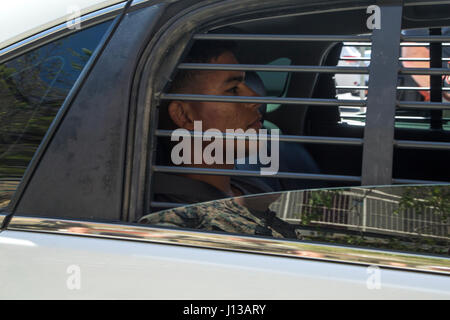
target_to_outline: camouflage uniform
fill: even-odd
[[[276,217],[274,212],[261,212],[257,214],[252,213],[245,207],[237,203],[232,199],[225,199],[223,200],[167,210],[150,214],[142,218],[139,222],[154,225],[197,229],[211,231],[221,231],[229,233],[234,233],[252,235],[261,235],[279,238],[296,238],[295,230],[293,226]]]

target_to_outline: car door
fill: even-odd
[[[0,273],[9,275],[1,279],[1,298],[170,298],[174,299],[249,298],[397,298],[401,296],[413,298],[448,298],[447,281],[441,270],[397,268],[376,261],[387,253],[376,250],[283,240],[245,235],[143,225],[134,223],[151,207],[144,188],[151,178],[145,164],[150,153],[145,139],[151,129],[153,108],[147,108],[148,103],[135,104],[153,91],[148,89],[146,77],[141,80],[139,72],[152,70],[151,77],[167,81],[170,73],[156,72],[158,65],[151,55],[164,53],[166,48],[157,42],[166,31],[181,32],[176,26],[177,19],[169,20],[178,11],[162,4],[142,3],[121,18],[113,34],[106,33],[98,49],[93,48],[92,57],[63,103],[39,147],[22,165],[22,170],[14,178],[15,183],[2,184],[2,201],[0,242],[1,246]],[[187,2],[179,7],[212,19],[211,12],[217,13],[223,10],[238,10],[232,4],[207,2],[194,8]],[[313,256],[315,249],[345,252],[344,257]],[[279,3],[259,4],[249,0],[256,8],[268,10]],[[169,68],[173,69],[179,59],[168,55]],[[429,258],[439,266],[446,265],[447,260]],[[389,254],[397,259],[405,258],[403,253]],[[136,86],[146,89],[144,94],[138,90]],[[8,163],[1,168],[14,169]],[[295,255],[304,250],[308,255]],[[383,278],[381,288],[377,279]]]

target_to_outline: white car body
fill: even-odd
[[[207,243],[208,239],[218,237],[226,243],[227,236],[243,243],[250,243],[254,238],[250,237],[168,229],[148,228],[125,225],[103,224],[101,232],[94,231],[96,224],[88,224],[84,227],[76,227],[77,221],[70,221],[74,226],[57,228],[59,221],[49,221],[56,228],[34,231],[33,224],[46,223],[47,219],[13,217],[7,228],[0,231],[0,299],[400,299],[450,299],[450,276],[443,274],[401,269],[393,262],[391,266],[375,264],[371,267],[367,260],[359,264],[358,259],[364,259],[364,255],[377,250],[366,250],[360,256],[339,262],[335,259],[319,258],[312,254],[296,258],[291,255],[265,253],[259,250],[211,247]],[[6,48],[48,29],[64,23],[74,13],[66,11],[72,5],[79,6],[82,16],[124,2],[119,0],[57,0],[35,1],[18,0],[2,3],[0,13],[0,49]],[[336,77],[339,85],[360,85],[358,76]],[[205,243],[190,243],[182,237],[205,239]],[[182,238],[164,241],[165,233]],[[0,213],[0,225],[6,222],[7,215]],[[134,232],[143,232],[142,238],[129,236]],[[341,65],[347,65],[344,60]]]
[[[53,27],[76,19],[78,15],[85,16],[93,12],[124,2],[123,0],[79,0],[75,1],[69,0],[48,0],[44,1],[22,0],[12,1],[5,1],[0,4],[0,49],[27,38],[45,30],[51,29]]]
[[[30,232],[4,231],[0,233],[1,258],[0,263],[1,280],[0,299],[203,299],[405,299],[449,299],[450,278],[444,275],[425,274],[347,264],[265,255],[150,243]]]

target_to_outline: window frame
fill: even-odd
[[[161,95],[174,72],[193,35],[205,32],[211,29],[237,22],[242,22],[256,17],[260,20],[263,15],[270,17],[286,16],[294,14],[310,14],[316,12],[333,12],[337,9],[342,9],[342,3],[331,4],[327,2],[312,5],[308,3],[300,4],[296,1],[288,0],[275,4],[271,1],[264,2],[251,0],[244,1],[232,1],[225,3],[219,3],[200,5],[187,9],[174,17],[160,29],[145,50],[137,69],[136,78],[143,80],[134,82],[137,97],[136,102],[137,106],[143,109],[139,112],[143,115],[136,125],[136,135],[142,137],[135,140],[134,153],[136,171],[131,179],[135,187],[130,196],[135,202],[135,206],[130,214],[130,221],[139,216],[145,209],[150,208],[151,200],[151,193],[147,188],[153,176],[153,169],[147,165],[154,162],[156,142],[154,133],[147,128],[157,128],[156,107],[160,103]],[[350,11],[365,8],[363,4],[357,7],[349,7]],[[253,8],[250,14],[248,8]]]
[[[200,35],[197,39],[202,38],[202,33],[209,30],[237,22],[248,21],[252,19],[252,15],[258,13],[258,19],[262,19],[276,16],[310,14],[318,12],[333,12],[336,8],[335,4],[325,3],[326,11],[321,7],[322,3],[318,3],[313,9],[304,4],[283,7],[288,1],[278,4],[277,9],[268,13],[269,4],[263,3],[256,3],[247,0],[242,6],[232,2],[228,4],[212,4],[199,9],[195,8],[183,12],[169,21],[158,33],[146,49],[137,72],[139,78],[144,80],[135,84],[138,95],[137,102],[145,108],[141,113],[145,115],[137,125],[137,132],[142,133],[143,139],[136,142],[140,145],[135,145],[135,158],[139,160],[134,167],[139,168],[132,180],[136,183],[133,198],[136,202],[135,211],[131,213],[129,217],[137,217],[140,213],[151,207],[151,190],[146,190],[146,186],[151,184],[156,143],[155,133],[144,127],[157,128],[156,114],[156,107],[164,96],[164,90],[194,34]],[[407,179],[394,179],[392,175],[394,148],[405,148],[418,147],[427,149],[448,148],[450,144],[419,141],[394,140],[394,126],[376,120],[382,115],[383,119],[389,118],[391,113],[395,113],[396,101],[397,67],[393,67],[391,71],[391,78],[395,78],[395,84],[389,98],[390,106],[367,117],[364,138],[357,142],[363,145],[363,155],[361,180],[363,185],[383,185],[395,183],[443,183],[438,181],[426,181]],[[403,4],[403,1],[398,0],[393,3],[380,3],[382,14],[387,15],[394,10],[393,17],[397,17],[395,35],[387,29],[379,31],[373,40],[373,47],[379,47],[378,51],[395,46],[394,51],[400,47],[400,36],[403,6],[413,6],[419,4],[412,2]],[[381,93],[383,89],[389,87],[383,82],[385,77],[383,67],[372,67],[370,71],[370,78],[378,82],[379,86],[375,91],[372,87],[372,99],[366,103],[374,104],[377,96],[384,98],[374,105],[373,111],[387,100]],[[380,58],[380,66],[396,66],[398,62],[391,58],[387,64]],[[245,16],[240,8],[245,5],[253,10]],[[386,45],[385,37],[390,36],[392,44]],[[365,8],[362,3],[360,7],[348,7],[349,10]],[[154,79],[156,74],[165,76]],[[342,10],[345,5],[336,5]],[[145,175],[145,180],[137,177]],[[236,8],[229,8],[234,4]],[[372,56],[376,54],[372,49]],[[214,16],[214,21],[209,16]],[[380,124],[383,130],[379,130]]]
[[[81,32],[85,29],[107,21],[115,19],[107,30],[98,44],[91,57],[84,67],[65,99],[59,110],[34,154],[24,174],[7,207],[0,209],[0,213],[7,214],[3,220],[3,228],[6,228],[9,222],[14,215],[27,186],[31,180],[34,172],[37,168],[42,157],[69,109],[72,103],[76,98],[79,90],[97,61],[106,45],[109,41],[120,23],[129,5],[124,5],[123,8],[118,8],[116,4],[107,10],[102,9],[87,15],[86,19],[87,23],[79,30],[72,30],[68,29],[66,24],[58,26],[59,33],[49,35],[50,39],[45,38],[41,39],[37,36],[46,37],[47,31],[26,39],[27,45],[23,46],[15,47],[15,44],[5,49],[3,56],[0,56],[0,63],[6,62],[20,55],[39,48],[44,45],[70,35],[76,32]],[[123,10],[121,15],[116,15],[117,10]],[[7,49],[13,50],[10,52],[5,50]]]

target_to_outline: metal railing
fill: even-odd
[[[361,231],[367,231],[384,232],[388,234],[421,235],[437,237],[448,239],[450,232],[450,226],[443,218],[442,214],[432,207],[427,207],[419,211],[413,208],[399,210],[400,196],[371,190],[367,192],[361,188],[361,193],[346,190],[333,194],[331,206],[319,206],[310,201],[313,191],[293,192],[284,193],[277,201],[270,205],[270,209],[276,212],[279,217],[292,223],[301,224],[302,220],[313,217],[310,223],[325,226],[340,226]]]

